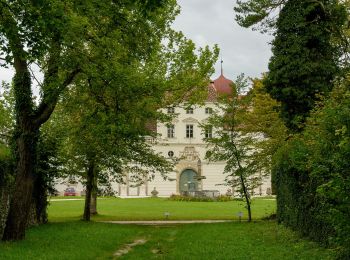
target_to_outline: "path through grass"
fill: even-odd
[[[67,259],[71,260],[80,259],[112,259],[115,252],[138,239],[144,239],[147,243],[134,246],[127,254],[123,255],[120,259],[259,259],[281,259],[285,260],[292,259],[333,259],[333,252],[319,247],[314,243],[300,239],[289,230],[278,225],[274,222],[241,223],[197,224],[161,227],[119,225],[102,223],[85,223],[77,220],[76,222],[56,223],[31,228],[28,232],[26,240],[14,243],[0,243],[0,259],[49,259]]]

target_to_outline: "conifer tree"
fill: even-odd
[[[338,11],[339,5],[333,1],[316,1],[295,0],[287,2],[281,11],[276,25],[277,29],[272,46],[273,55],[269,64],[269,72],[264,82],[265,87],[272,97],[281,102],[281,116],[287,127],[293,131],[300,131],[303,127],[306,117],[308,117],[310,110],[314,107],[315,101],[320,100],[321,96],[327,95],[332,88],[333,82],[339,70],[338,62],[340,57],[340,53],[336,46],[332,45],[333,30],[335,25],[340,26],[344,23],[344,13]]]
[[[320,97],[328,94],[332,88],[333,81],[338,75],[344,48],[339,48],[343,43],[338,39],[343,38],[343,29],[347,17],[344,5],[336,0],[267,0],[251,0],[246,2],[240,1],[235,9],[238,13],[236,18],[240,25],[248,27],[260,24],[262,31],[269,29],[275,30],[275,38],[272,43],[272,49],[273,55],[269,64],[269,72],[264,82],[265,87],[272,97],[281,103],[280,115],[289,129],[294,132],[299,132],[315,103]]]

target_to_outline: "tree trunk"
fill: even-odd
[[[91,197],[90,214],[95,215],[97,214],[97,178],[96,173],[94,170],[92,185]]]
[[[243,191],[244,196],[246,201],[246,205],[248,213],[248,222],[251,222],[252,219],[251,214],[250,196],[248,193],[244,180],[242,174],[240,174],[240,178]]]
[[[36,172],[36,177],[34,185],[33,198],[33,207],[34,211],[33,218],[32,220],[33,224],[44,224],[48,222],[47,209],[48,204],[47,199],[47,189],[45,181],[42,173]]]
[[[9,195],[8,190],[4,187],[0,187],[0,239],[3,235],[3,234],[7,217],[9,206]]]
[[[34,131],[29,131],[24,133],[17,138],[17,162],[15,186],[11,197],[9,213],[7,218],[5,230],[2,239],[6,241],[25,239],[25,232],[32,203],[33,186],[34,182],[33,169],[35,162],[35,149],[37,141],[37,135]]]
[[[40,126],[48,120],[56,105],[60,92],[71,83],[80,70],[77,69],[72,71],[63,82],[57,91],[51,87],[44,92],[43,99],[38,108],[34,105],[32,93],[31,75],[28,68],[29,66],[27,60],[28,55],[22,42],[23,38],[17,25],[20,26],[10,12],[2,12],[2,22],[8,26],[4,32],[8,41],[13,58],[13,66],[15,70],[15,74],[13,80],[13,89],[15,104],[16,127],[14,132],[15,150],[15,160],[16,158],[14,188],[11,193],[9,213],[6,222],[5,230],[2,239],[5,240],[18,240],[23,239],[25,235],[25,231],[32,202],[33,188],[35,180],[35,175],[33,171],[36,159],[36,148],[38,141],[37,136]],[[55,35],[49,54],[47,69],[44,79],[44,85],[49,86],[58,82],[58,64],[60,53],[60,42]]]
[[[15,101],[16,127],[14,133],[16,160],[16,175],[14,188],[11,195],[9,213],[7,218],[5,230],[2,239],[5,240],[19,240],[24,238],[32,200],[34,177],[33,170],[35,163],[36,155],[37,135],[39,126],[34,126],[32,117],[33,113],[33,104],[31,86],[31,78],[26,60],[24,61],[25,53],[17,35],[13,35],[14,53],[14,67],[16,72],[13,81],[13,86]]]
[[[93,159],[92,161],[89,161],[89,163],[87,171],[86,190],[85,203],[84,209],[83,220],[88,221],[90,221],[91,213],[90,215],[91,201],[92,190],[93,184],[94,169],[95,167]]]
[[[93,192],[91,196],[90,214],[95,215],[97,214],[97,193]]]

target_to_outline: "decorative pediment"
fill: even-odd
[[[173,124],[175,124],[179,122],[179,120],[174,118],[172,121]]]
[[[199,158],[199,154],[195,149],[195,147],[191,146],[186,146],[182,152],[180,152],[180,159],[190,161],[197,161]]]
[[[182,121],[182,122],[187,123],[198,123],[198,120],[194,119],[196,118],[189,117],[183,120]]]

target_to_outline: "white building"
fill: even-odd
[[[175,168],[174,172],[168,174],[168,180],[164,180],[160,174],[156,176],[154,180],[150,181],[146,181],[143,185],[136,187],[130,182],[126,181],[126,184],[117,184],[117,191],[119,195],[123,197],[144,196],[150,196],[153,189],[159,192],[158,196],[169,196],[173,194],[181,194],[187,191],[210,190],[217,190],[221,194],[225,194],[230,187],[223,185],[225,177],[223,173],[225,162],[209,162],[205,158],[207,144],[203,141],[203,137],[212,135],[211,129],[205,132],[200,128],[200,124],[205,122],[210,115],[215,106],[217,95],[223,93],[230,94],[232,81],[226,78],[221,74],[219,78],[211,82],[208,88],[208,97],[204,105],[198,105],[186,109],[185,105],[163,109],[163,112],[177,115],[170,124],[157,123],[156,130],[159,137],[153,144],[154,150],[166,157],[175,157],[180,159]],[[271,193],[271,182],[270,177],[263,179],[263,184],[254,191],[254,195],[266,195]]]

